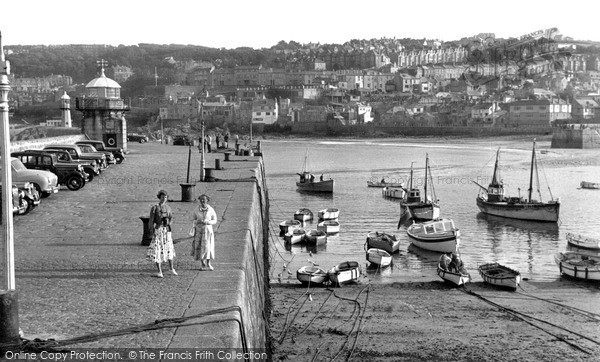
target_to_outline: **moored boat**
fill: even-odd
[[[304,239],[307,244],[312,245],[322,245],[326,243],[327,243],[327,235],[324,231],[312,229],[307,231],[306,232],[305,237]]]
[[[339,209],[335,208],[326,208],[328,209],[323,209],[319,211],[318,210],[318,215],[319,219],[327,220],[336,219],[339,217]]]
[[[412,163],[411,166],[411,170],[408,189],[405,197],[401,202],[401,220],[405,212],[404,208],[408,210],[413,220],[420,221],[434,220],[440,217],[440,210],[439,201],[436,196],[433,187],[433,182],[429,165],[428,153],[426,155],[425,176],[423,185],[424,187],[423,197],[421,194],[421,190],[413,186],[413,174]]]
[[[382,196],[388,198],[399,199],[403,199],[406,195],[406,193],[404,189],[400,188],[388,187],[384,187],[382,190]]]
[[[301,208],[294,213],[294,219],[302,222],[312,220],[314,216],[312,211],[306,208]]]
[[[294,229],[287,232],[284,236],[284,240],[292,245],[295,244],[303,242],[305,237],[306,231],[301,228],[297,228],[299,229]]]
[[[367,181],[367,186],[370,187],[374,187],[381,188],[385,187],[396,188],[402,188],[404,187],[404,183],[389,182],[387,182],[383,179],[380,181]]]
[[[450,271],[442,268],[438,265],[437,269],[437,273],[439,277],[450,284],[454,286],[460,286],[470,281],[470,275],[467,273],[459,273]]]
[[[308,170],[307,166],[308,152],[307,148],[302,169],[302,172],[298,174],[300,178],[296,183],[297,189],[301,191],[309,192],[324,193],[333,193],[335,182],[335,180],[330,178],[326,180],[323,177],[323,173],[317,181],[315,175]]]
[[[487,263],[479,266],[478,269],[481,276],[486,283],[499,287],[516,290],[521,281],[521,275],[519,271],[513,269],[497,263]]]
[[[316,266],[303,266],[296,271],[297,278],[301,283],[306,284],[321,284],[328,280],[328,273],[324,270]]]
[[[560,273],[574,278],[583,280],[600,281],[600,256],[594,256],[582,253],[572,252],[562,252],[554,255],[555,262],[559,267]]]
[[[387,251],[380,249],[375,248],[371,248],[366,250],[366,258],[370,263],[375,264],[382,267],[388,267],[392,262],[392,256]]]
[[[317,230],[319,230],[323,231],[327,234],[332,234],[339,233],[340,229],[340,224],[338,221],[334,220],[325,220],[317,224]]]
[[[581,235],[576,235],[572,233],[566,233],[567,242],[571,245],[580,248],[600,250],[600,239],[591,238],[585,237]]]
[[[291,220],[286,220],[280,223],[280,226],[279,224],[281,234],[285,234],[294,229],[300,228],[301,226],[302,225],[300,221],[293,219]]]
[[[537,160],[534,140],[533,144],[530,171],[528,197],[509,197],[505,196],[505,190],[499,174],[499,162],[500,148],[497,152],[492,180],[487,188],[474,181],[482,190],[476,199],[476,203],[482,213],[508,218],[534,221],[557,222],[559,218],[560,200],[551,198],[548,202],[537,201],[531,197],[534,189],[533,182],[538,179],[537,174]],[[538,192],[541,187],[537,187]],[[541,193],[539,197],[541,201]]]
[[[392,254],[399,251],[400,242],[396,236],[382,232],[370,232],[367,234],[366,245],[366,249],[375,248],[384,250],[390,254]]]
[[[407,234],[411,239],[412,243],[420,248],[427,250],[446,253],[449,252],[454,252],[457,250],[459,243],[460,230],[455,227],[453,220],[444,218],[420,223],[414,223],[407,228]]]
[[[580,186],[581,188],[590,189],[600,189],[600,183],[584,181],[581,181]]]
[[[335,266],[328,271],[328,276],[332,283],[339,286],[349,282],[353,282],[357,281],[360,275],[360,266],[358,262],[354,261],[347,261],[339,264]]]

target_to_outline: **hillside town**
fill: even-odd
[[[433,40],[391,39],[353,40],[342,45],[301,44],[281,42],[266,51],[272,56],[263,64],[225,66],[221,60],[179,60],[176,53],[161,60],[174,69],[174,81],[170,84],[158,84],[161,74],[154,68],[155,83],[145,85],[141,94],[133,94],[125,99],[133,115],[144,114],[146,122],[160,122],[165,126],[201,120],[213,126],[226,128],[251,124],[258,132],[264,127],[274,130],[285,128],[295,133],[323,133],[342,129],[352,125],[372,124],[379,127],[462,127],[540,130],[567,123],[591,124],[596,123],[600,113],[600,52],[597,44],[581,42],[560,35],[552,28],[509,39],[496,39],[494,34],[484,33],[449,43]],[[43,77],[11,76],[10,110],[50,101],[58,104],[65,93],[72,99],[83,96],[84,84],[75,84],[71,75],[51,75]],[[106,59],[98,59],[108,76],[119,83],[126,82],[140,70]],[[82,46],[101,57],[102,46]],[[61,126],[59,118],[43,120],[44,125]]]

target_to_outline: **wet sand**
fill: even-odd
[[[483,283],[468,283],[465,288],[452,288],[442,281],[412,282],[388,284],[363,284],[347,285],[340,288],[316,287],[308,288],[299,284],[273,284],[271,288],[272,310],[270,320],[274,361],[374,361],[598,361],[600,353],[600,283],[588,283],[564,278],[549,282],[524,281],[517,291],[500,290]]]

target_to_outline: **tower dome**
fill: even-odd
[[[100,76],[90,81],[86,86],[86,94],[88,97],[109,98],[120,98],[120,90],[121,86],[116,82],[105,75],[103,67]]]

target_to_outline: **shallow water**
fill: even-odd
[[[381,188],[368,188],[367,180],[378,181],[384,177],[390,182],[408,182],[412,162],[414,171],[413,183],[423,185],[425,157],[429,155],[434,190],[440,202],[442,217],[452,218],[461,231],[460,253],[474,280],[478,280],[477,265],[489,262],[498,262],[519,270],[525,279],[554,280],[560,277],[552,255],[567,249],[566,232],[572,232],[600,238],[600,218],[593,212],[600,201],[600,190],[579,189],[581,180],[600,182],[600,167],[579,165],[577,160],[595,155],[599,150],[550,149],[549,141],[538,142],[537,149],[545,152],[538,154],[541,163],[539,175],[542,200],[549,200],[548,184],[553,196],[561,199],[560,222],[556,224],[520,221],[487,216],[480,213],[475,202],[479,189],[471,180],[486,186],[490,182],[497,148],[501,147],[501,177],[510,196],[526,195],[529,183],[531,143],[486,140],[450,141],[448,145],[438,141],[391,139],[338,140],[262,140],[270,202],[272,257],[271,277],[276,281],[296,283],[295,270],[313,262],[326,270],[347,259],[360,262],[370,282],[424,281],[438,278],[435,269],[440,254],[420,249],[410,244],[404,225],[397,229],[400,214],[399,201],[382,198]],[[287,248],[279,232],[279,223],[292,218],[295,211],[305,206],[316,213],[327,207],[340,208],[340,233],[329,237],[326,245],[310,250],[298,244]],[[368,269],[364,248],[368,231],[383,231],[397,235],[401,239],[400,253],[394,255],[393,265],[382,270]],[[307,148],[309,169],[318,177],[321,173],[336,180],[334,195],[307,194],[297,191],[295,183],[301,170]],[[574,160],[567,165],[554,160]],[[316,228],[316,221],[306,229]]]

